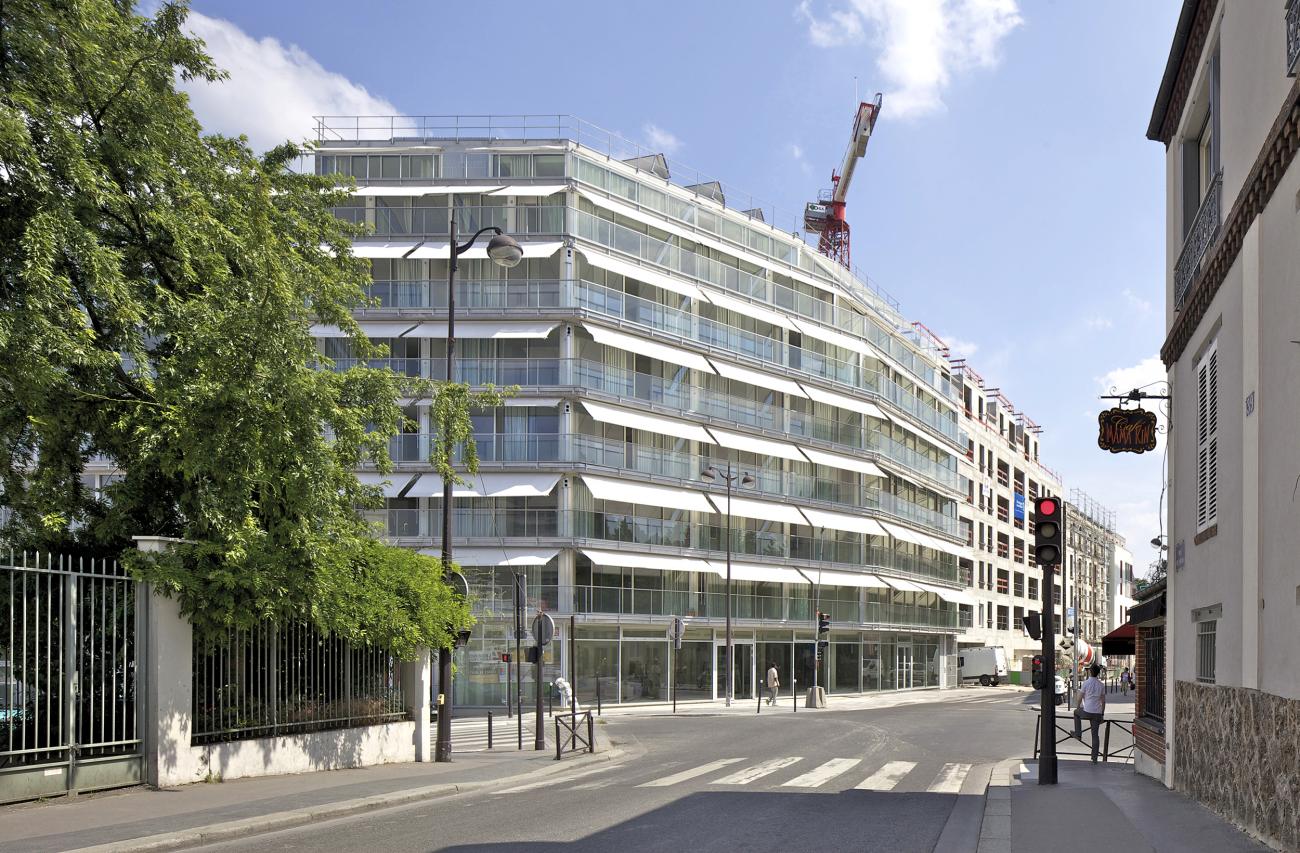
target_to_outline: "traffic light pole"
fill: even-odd
[[[1054,564],[1043,564],[1044,614],[1042,633],[1042,675],[1039,766],[1038,779],[1040,785],[1057,784],[1057,762],[1055,732],[1055,680],[1056,676],[1055,661],[1054,603],[1053,599],[1054,579]]]

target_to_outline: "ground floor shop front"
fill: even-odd
[[[688,624],[679,649],[668,638],[666,624],[607,624],[556,617],[556,638],[544,648],[541,680],[545,691],[561,676],[575,685],[579,701],[587,705],[671,701],[675,690],[678,701],[722,699],[731,679],[735,699],[753,699],[763,687],[769,666],[777,667],[782,694],[789,695],[793,685],[801,692],[813,684],[815,669],[817,683],[833,694],[948,687],[955,684],[955,637],[951,634],[896,631],[833,631],[819,663],[816,659],[813,630],[734,626],[730,667],[724,626]],[[504,707],[515,694],[516,676],[522,677],[522,694],[525,705],[535,696],[536,666],[527,662],[516,672],[513,624],[510,620],[482,620],[476,625],[469,645],[456,651],[453,702],[460,707]],[[531,636],[519,642],[523,654],[532,643]]]

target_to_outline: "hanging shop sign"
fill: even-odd
[[[1098,443],[1100,448],[1115,453],[1142,453],[1156,449],[1157,417],[1155,412],[1138,408],[1112,408],[1099,414],[1099,430]]]

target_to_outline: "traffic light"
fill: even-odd
[[[818,610],[817,615],[817,631],[819,638],[823,635],[829,634],[830,628],[830,622],[829,615]]]
[[[1063,549],[1063,504],[1057,497],[1039,497],[1034,500],[1035,530],[1034,553],[1036,562],[1041,565],[1056,565],[1060,563]]]
[[[1035,640],[1041,640],[1042,624],[1041,615],[1037,613],[1026,613],[1022,618],[1022,624],[1029,637]]]

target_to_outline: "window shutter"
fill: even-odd
[[[1201,531],[1215,523],[1217,517],[1217,343],[1212,345],[1197,365],[1197,420],[1196,531]]]

